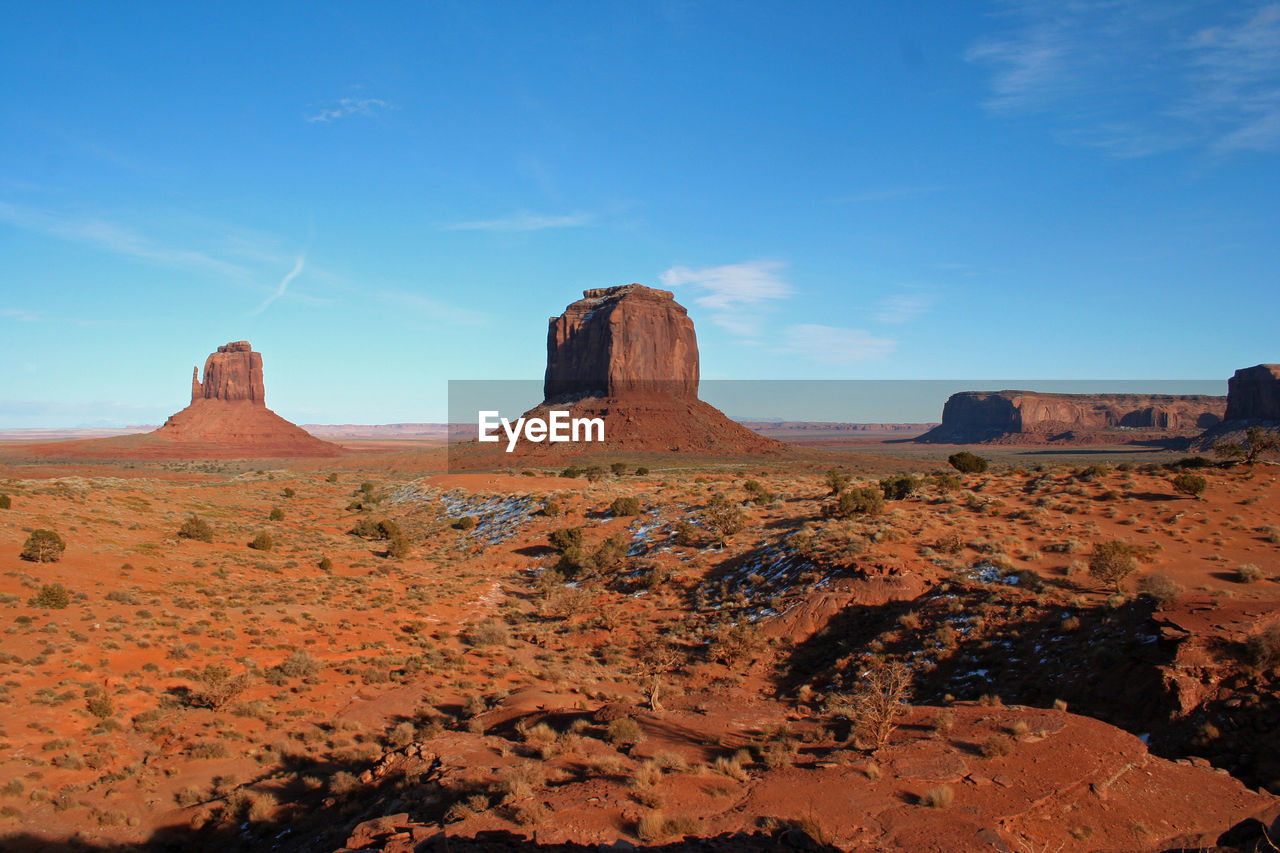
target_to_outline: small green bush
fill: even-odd
[[[273,548],[274,542],[269,532],[261,530],[249,544],[251,549],[262,551],[269,551]]]
[[[962,473],[984,473],[988,467],[987,460],[969,451],[961,451],[948,457],[948,461],[951,466]]]
[[[11,497],[7,494],[0,494],[0,509],[11,509]]]
[[[775,494],[765,488],[762,484],[755,480],[748,480],[743,485],[744,490],[750,495],[749,500],[753,503],[759,505],[763,505],[771,503],[775,498]]]
[[[86,704],[89,712],[93,715],[101,719],[107,719],[115,714],[115,707],[113,702],[109,695],[104,692],[99,692],[89,698]]]
[[[1121,585],[1124,579],[1137,568],[1136,550],[1132,546],[1117,539],[1096,545],[1089,559],[1089,571],[1091,575],[1103,582],[1113,584],[1117,593],[1122,592]]]
[[[22,559],[34,562],[57,562],[61,557],[66,546],[64,541],[55,531],[47,529],[36,529],[30,535],[24,544],[21,554]]]
[[[282,508],[278,507],[273,507],[270,511],[268,517],[269,521],[283,521],[285,516]]]
[[[191,515],[179,529],[177,535],[182,538],[209,543],[213,542],[213,530],[211,524],[195,515]]]
[[[637,498],[630,496],[616,498],[612,503],[609,510],[616,516],[632,516],[639,515],[641,511],[640,503]]]
[[[548,538],[552,548],[562,554],[570,548],[580,548],[583,541],[583,531],[581,527],[559,528],[550,534]]]
[[[37,594],[28,599],[29,605],[46,609],[65,609],[70,603],[71,597],[69,592],[61,583],[56,583],[42,586]]]
[[[640,476],[646,476],[650,473],[650,469],[644,466],[640,466],[635,469],[635,475]]]
[[[542,509],[542,514],[547,517],[560,517],[563,513],[563,509],[560,503],[554,500],[547,500]]]
[[[626,473],[628,466],[626,463],[620,462],[615,462],[610,465],[611,472],[616,476],[621,476]]]
[[[323,556],[317,566],[320,571],[327,573],[331,572],[333,569],[333,561],[327,556]]]
[[[455,521],[453,525],[454,528],[463,531],[468,531],[474,529],[477,525],[478,522],[474,516],[463,516]]]
[[[859,514],[872,515],[880,514],[884,510],[885,502],[881,491],[873,488],[861,487],[852,489],[841,494],[834,503],[826,506],[824,510],[828,516],[838,518],[848,518]]]
[[[915,476],[904,474],[901,474],[882,479],[879,484],[883,492],[885,500],[903,500],[916,492],[921,487],[921,480]]]
[[[1171,483],[1176,492],[1197,498],[1206,490],[1208,483],[1205,477],[1184,470],[1173,477]]]
[[[407,539],[403,536],[397,536],[390,539],[387,552],[388,556],[395,559],[401,559],[407,557],[411,552],[411,546]]]

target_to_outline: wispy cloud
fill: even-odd
[[[906,293],[887,296],[878,301],[874,317],[878,323],[886,325],[898,325],[908,323],[916,319],[931,309],[936,299],[929,293]]]
[[[990,70],[987,109],[999,115],[1039,114],[1049,117],[1060,141],[1097,148],[1115,157],[1138,157],[1186,147],[1204,147],[1219,153],[1237,150],[1275,151],[1280,148],[1280,3],[1224,4],[1212,7],[1202,4],[1140,3],[1127,0],[1080,0],[1066,4],[1044,0],[1006,3],[1000,30],[971,44],[965,58]]]
[[[788,297],[794,290],[780,275],[786,264],[776,260],[758,260],[749,262],[696,269],[685,266],[674,266],[662,273],[660,279],[664,286],[674,288],[689,287],[700,295],[694,296],[694,302],[713,311],[712,321],[734,334],[743,337],[751,337],[760,333],[760,313],[763,303]]]
[[[0,202],[0,221],[24,229],[43,233],[63,239],[90,245],[121,255],[169,266],[196,268],[228,276],[247,277],[250,273],[245,267],[219,259],[201,251],[162,245],[129,227],[100,219],[71,216],[51,211]]]
[[[393,109],[393,105],[381,99],[372,98],[343,97],[330,106],[324,108],[315,114],[306,117],[306,121],[312,123],[328,123],[351,116],[371,116],[380,110]]]
[[[31,323],[38,322],[42,316],[39,313],[22,309],[0,309],[0,317],[4,317],[25,323]]]
[[[258,315],[279,298],[284,295],[290,282],[303,272],[306,254],[299,255],[293,267],[282,279],[274,292],[270,295],[256,308],[250,312],[250,316]]]
[[[421,317],[441,324],[475,326],[486,325],[493,318],[487,313],[457,305],[450,304],[414,293],[403,291],[383,291],[378,295],[382,300]]]
[[[783,334],[781,352],[798,355],[818,363],[842,365],[885,357],[896,349],[897,341],[890,338],[878,337],[864,330],[838,327],[816,324],[799,324],[786,327]]]
[[[935,193],[950,189],[944,186],[899,186],[865,191],[834,199],[834,203],[862,203],[891,200]]]
[[[549,229],[581,227],[593,224],[596,216],[589,213],[577,213],[562,215],[549,215],[526,212],[522,211],[508,216],[494,219],[458,222],[444,225],[441,230],[462,231],[526,232]]]

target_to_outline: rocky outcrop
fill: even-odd
[[[1228,381],[1228,398],[1223,422],[1210,427],[1191,444],[1192,449],[1202,452],[1211,451],[1218,443],[1248,446],[1250,428],[1261,427],[1270,430],[1280,430],[1280,364],[1260,364],[1255,366],[1237,370]]]
[[[1086,441],[1092,438],[1129,439],[1119,434],[1134,431],[1169,434],[1203,430],[1220,422],[1227,407],[1227,398],[1204,395],[1060,394],[1019,391],[963,392],[952,395],[945,403],[941,425],[915,440],[934,443],[975,443],[1013,439]]]
[[[645,395],[668,399],[696,399],[699,376],[698,352],[693,323],[671,292],[634,284],[584,291],[584,297],[568,306],[562,315],[549,319],[544,395],[547,401],[567,401],[584,397],[623,398]]]
[[[339,446],[318,439],[265,407],[262,357],[245,340],[221,346],[206,360],[203,382],[197,373],[192,379],[192,399],[190,405],[169,417],[163,426],[150,433],[105,439],[51,444],[35,450],[38,455],[86,458],[209,459],[339,456],[343,451]]]
[[[1280,421],[1280,364],[1261,364],[1253,367],[1240,369],[1228,380],[1228,394],[1225,421],[1257,420],[1262,421]]]
[[[570,304],[561,316],[550,318],[543,402],[523,417],[548,419],[551,411],[568,411],[571,418],[601,418],[604,422],[604,442],[535,443],[522,439],[511,454],[498,446],[467,441],[450,446],[450,468],[480,468],[519,461],[523,464],[553,464],[607,454],[677,454],[735,458],[782,453],[786,445],[752,432],[698,398],[699,358],[693,323],[671,292],[633,285],[585,290],[582,299]]]
[[[250,343],[246,341],[239,341],[220,346],[207,358],[204,369],[204,381],[200,381],[193,374],[192,402],[202,399],[229,401],[245,400],[260,405],[265,405],[265,395],[261,354],[252,351]]]

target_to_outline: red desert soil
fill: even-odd
[[[50,462],[18,444],[0,451],[0,566],[0,849],[33,849],[78,840],[91,850],[134,842],[159,849],[404,850],[447,836],[450,850],[510,849],[516,841],[696,849],[686,836],[717,840],[705,849],[768,849],[813,841],[848,850],[1243,850],[1280,816],[1280,639],[1269,658],[1268,628],[1280,638],[1280,467],[1196,468],[1208,483],[1201,500],[1176,493],[1162,465],[994,467],[986,474],[955,476],[941,447],[914,459],[843,454],[709,467],[671,459],[638,476],[634,459],[590,480],[543,470],[441,474],[446,452],[391,443],[332,459]],[[825,471],[833,466],[867,489],[897,467],[919,479],[881,512],[838,516]],[[1131,545],[1141,561],[1116,587],[1089,574],[1090,555],[1112,539]],[[29,562],[19,555],[34,529],[55,529],[67,544],[59,562]],[[211,543],[178,535],[193,516],[209,524]],[[901,663],[911,691],[899,697],[885,679]],[[895,725],[877,744],[877,721]],[[271,549],[248,547],[264,531]]]

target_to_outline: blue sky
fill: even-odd
[[[541,377],[547,320],[586,289],[636,281],[673,290],[695,319],[706,378],[1213,378],[1280,357],[1275,321],[1280,314],[1280,3],[392,3],[118,4],[6,3],[0,26],[0,427],[155,423],[186,403],[190,369],[222,342],[247,338],[265,357],[268,405],[293,421],[370,423],[443,419],[448,379]]]

